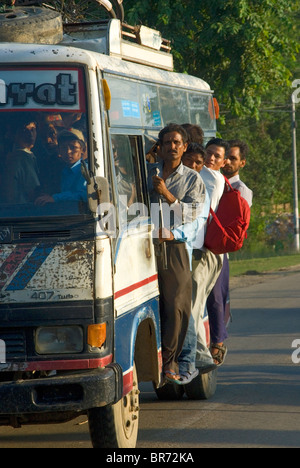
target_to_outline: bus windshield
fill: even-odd
[[[86,183],[81,171],[81,164],[88,164],[86,103],[84,89],[84,72],[79,68],[35,68],[0,68],[0,218],[41,217],[75,215],[88,213]]]

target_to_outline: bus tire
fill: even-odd
[[[139,394],[136,368],[134,365],[133,376],[133,387],[131,392],[114,405],[109,405],[105,407],[89,409],[88,413],[89,429],[93,448],[135,448],[138,434],[139,418]]]
[[[61,15],[58,12],[49,10],[44,8],[34,7],[17,7],[12,10],[4,13],[0,13],[0,42],[34,43],[49,44],[57,44],[63,40],[63,27]]]
[[[174,401],[181,400],[184,394],[184,387],[182,386],[177,385],[177,384],[168,383],[163,386],[164,387],[156,388],[155,387],[155,391],[157,396],[159,400],[164,401]]]
[[[213,397],[216,391],[217,383],[218,369],[216,369],[204,375],[199,374],[190,384],[184,386],[187,397],[191,400],[207,400]]]

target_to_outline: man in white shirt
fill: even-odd
[[[212,371],[216,366],[213,360],[210,352],[207,346],[206,333],[203,319],[205,314],[206,300],[214,286],[222,269],[223,261],[223,255],[215,255],[197,242],[194,246],[193,255],[193,272],[192,277],[193,283],[192,320],[184,345],[183,350],[179,358],[180,373],[184,385],[188,383],[197,375],[198,371],[202,374]],[[212,209],[217,212],[220,200],[224,192],[225,180],[219,170],[226,164],[226,154],[229,148],[228,143],[221,139],[213,138],[206,146],[206,154],[205,167],[201,170],[200,174],[205,184],[207,192],[210,198]],[[194,331],[196,330],[197,339],[197,346],[195,347]],[[183,158],[183,163],[188,165],[184,157]],[[194,330],[192,329],[194,321]],[[195,364],[197,368],[195,372]]]

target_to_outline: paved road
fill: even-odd
[[[210,402],[190,402],[166,404],[161,402],[154,404],[149,393],[148,401],[143,408],[143,419],[149,414],[148,426],[141,429],[139,447],[300,447],[300,365],[293,364],[291,357],[292,352],[291,345],[294,339],[300,339],[300,271],[266,277],[267,282],[242,289],[235,289],[232,294],[232,305],[234,321],[230,329],[229,354],[225,365],[219,372],[219,382],[216,396]],[[156,412],[156,422],[150,415]]]
[[[231,338],[228,342],[229,354],[225,365],[219,372],[219,380],[217,392],[213,399],[207,402],[190,401],[185,399],[180,402],[159,402],[149,384],[143,384],[141,419],[138,447],[143,448],[263,447],[300,447],[300,365],[292,364],[292,342],[300,337],[300,268],[295,271],[266,276],[263,283],[235,289],[232,293],[232,307],[234,318],[230,331]],[[0,428],[0,448],[9,447],[66,447],[71,448],[90,447],[88,428],[84,417],[67,424],[23,428],[16,430],[9,428]]]

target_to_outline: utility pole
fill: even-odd
[[[294,94],[292,96],[292,145],[293,167],[294,193],[294,245],[296,252],[300,252],[299,229],[299,209],[298,188],[298,177],[297,154],[297,148],[296,131],[297,127],[296,116],[296,104]]]

